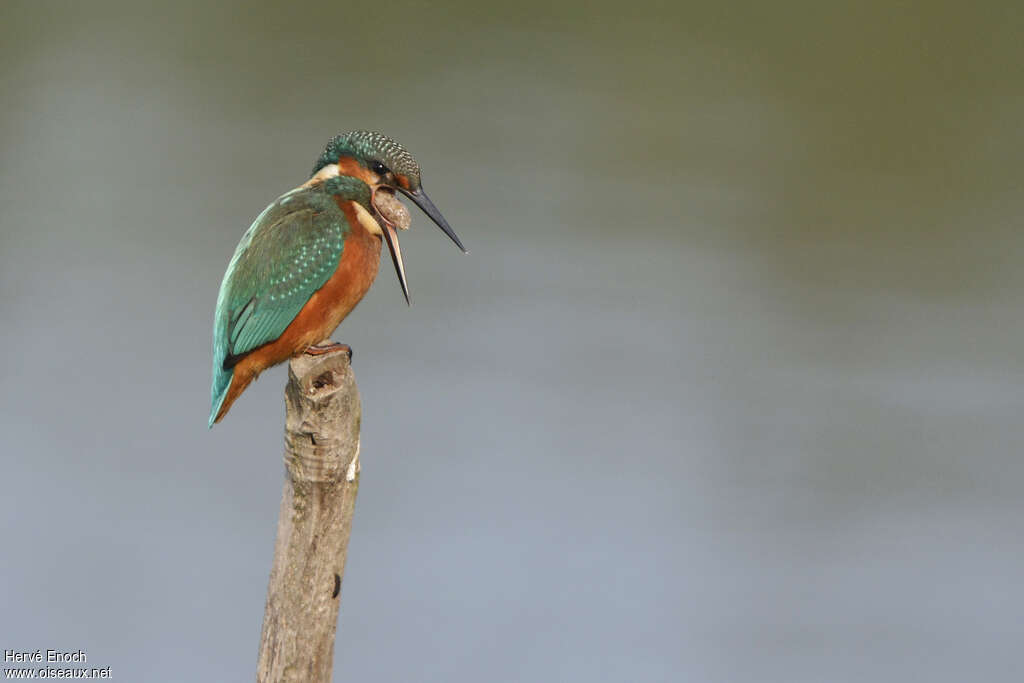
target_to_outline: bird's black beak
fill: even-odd
[[[416,204],[464,253],[468,253],[458,237],[441,213],[421,188],[414,191],[410,191],[400,187],[398,189]]]
[[[390,252],[392,259],[403,293],[408,305],[411,305],[410,296],[405,274],[404,264],[401,252],[396,228],[390,224],[387,220],[381,220],[382,228],[382,232]]]

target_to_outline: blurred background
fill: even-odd
[[[337,681],[1015,681],[1024,631],[1024,496],[1022,361],[1024,18],[1018,2],[716,3],[272,3],[4,2],[0,9],[0,444],[4,475],[0,508],[0,649],[80,649],[120,681],[246,681],[253,677],[282,483],[283,367],[265,374],[212,432],[208,428],[211,317],[222,273],[242,233],[269,201],[305,180],[325,141],[343,129],[376,128],[405,143],[424,167],[425,186],[472,252],[464,256],[419,212],[403,242],[414,305],[406,308],[391,266],[334,337],[352,345],[363,404],[362,480],[344,584],[336,658]]]

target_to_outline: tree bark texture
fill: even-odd
[[[317,356],[302,355],[291,360],[286,390],[285,477],[273,564],[269,582],[260,646],[257,680],[261,683],[295,682],[324,683],[331,681],[334,645],[341,586],[359,478],[359,428],[362,409],[347,352],[335,351]]]

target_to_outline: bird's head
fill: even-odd
[[[420,167],[414,158],[402,145],[381,133],[360,130],[339,134],[330,140],[314,165],[312,177],[338,175],[355,177],[366,183],[372,194],[372,204],[376,210],[374,218],[380,223],[382,234],[388,246],[405,296],[408,302],[409,296],[396,229],[408,228],[407,214],[394,197],[394,191],[399,191],[410,199],[465,253],[465,248],[446,220],[423,190]]]

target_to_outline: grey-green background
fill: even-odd
[[[377,128],[407,144],[424,167],[425,185],[472,252],[462,255],[418,212],[403,244],[415,306],[406,309],[390,266],[335,337],[352,344],[363,401],[363,475],[344,587],[336,661],[339,681],[1019,681],[1024,625],[1024,472],[1022,432],[1024,15],[1019,2],[478,3],[5,3],[0,6],[0,442],[0,649],[81,648],[119,681],[252,680],[281,487],[282,369],[266,373],[212,432],[207,429],[211,315],[218,285],[238,237],[268,202],[304,180],[324,142],[342,129]]]

